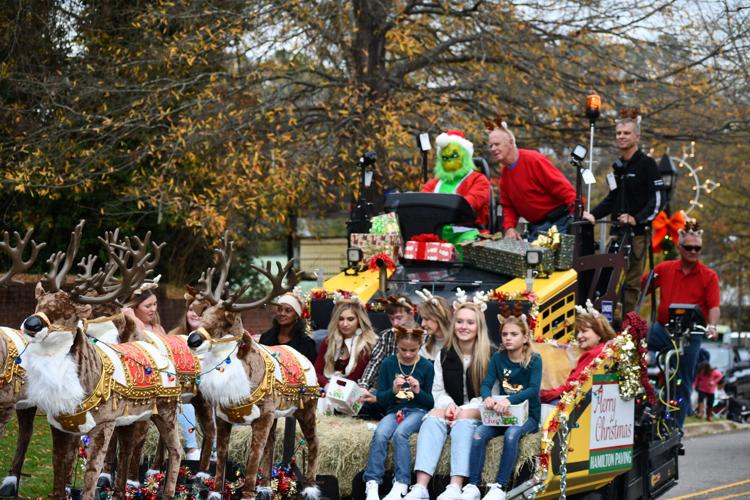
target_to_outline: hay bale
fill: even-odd
[[[377,423],[340,416],[319,416],[317,428],[319,443],[319,474],[328,474],[338,478],[341,496],[350,496],[353,477],[366,466],[373,431],[367,425]],[[237,464],[246,464],[252,433],[250,426],[236,426],[232,432],[229,450],[229,458]],[[498,471],[502,448],[503,438],[498,438],[489,442],[483,477],[484,482],[493,482]],[[539,452],[541,441],[541,432],[524,436],[520,443],[516,471],[520,469],[525,462],[532,461]],[[436,474],[450,474],[450,445],[448,441],[442,451]],[[275,453],[276,460],[281,460],[283,444],[283,421],[277,424],[277,435]],[[149,456],[155,449],[158,436],[152,426],[143,452]],[[298,465],[304,469],[305,464],[302,450],[297,456]],[[412,439],[412,460],[414,460],[417,434],[413,434]],[[386,469],[393,467],[391,448],[386,463]],[[298,426],[297,431],[297,439],[303,439]]]

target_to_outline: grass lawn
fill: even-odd
[[[24,498],[46,496],[51,493],[53,476],[51,435],[46,417],[38,415],[35,420],[34,433],[26,457],[23,469],[24,476],[22,477],[20,496]],[[0,469],[3,477],[9,469],[14,455],[18,427],[15,418],[8,425],[5,433],[0,442]]]

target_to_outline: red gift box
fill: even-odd
[[[420,235],[414,237],[406,243],[404,254],[404,258],[411,260],[433,261],[452,262],[456,260],[456,253],[455,248],[452,244],[439,239],[433,235]]]

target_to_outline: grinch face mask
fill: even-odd
[[[446,145],[440,152],[443,167],[446,172],[454,172],[462,168],[463,164],[463,150],[456,144],[451,143]]]

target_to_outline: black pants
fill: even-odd
[[[714,393],[709,393],[698,390],[698,400],[699,404],[703,403],[705,400],[707,405],[706,410],[713,408],[715,399]]]

